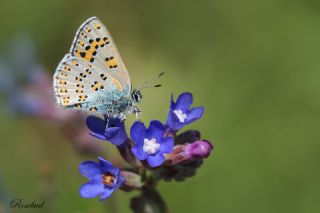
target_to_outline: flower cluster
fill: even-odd
[[[114,166],[109,162],[100,157],[98,163],[91,161],[86,161],[80,164],[79,169],[82,175],[89,179],[89,182],[83,185],[80,190],[80,195],[85,198],[90,198],[98,196],[103,200],[109,197],[116,189],[120,188],[125,190],[140,189],[143,194],[155,193],[155,183],[161,179],[168,180],[182,180],[195,174],[196,169],[202,164],[204,158],[209,156],[213,148],[212,144],[206,140],[201,140],[199,131],[195,130],[190,130],[177,135],[178,131],[185,126],[201,118],[204,112],[204,107],[197,107],[191,108],[193,101],[193,97],[191,93],[183,93],[177,98],[176,103],[171,96],[170,108],[166,122],[164,124],[158,120],[152,120],[148,127],[141,121],[134,122],[130,129],[130,139],[126,131],[124,122],[118,119],[110,119],[107,117],[102,118],[92,115],[87,118],[86,122],[92,136],[110,142],[115,145],[126,162],[130,165],[130,169],[120,169]],[[135,203],[141,198],[135,198]]]

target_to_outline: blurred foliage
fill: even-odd
[[[260,212],[320,212],[320,172],[318,168],[320,146],[319,142],[320,98],[320,59],[320,2],[313,0],[217,1],[213,0],[185,1],[116,0],[104,1],[100,0],[38,1],[11,0],[0,2],[0,56],[5,58],[13,38],[22,34],[29,34],[36,43],[39,61],[52,74],[59,61],[70,47],[75,31],[84,20],[94,15],[103,21],[111,31],[131,76],[134,86],[140,85],[146,80],[162,71],[167,73],[162,79],[164,88],[146,90],[142,107],[145,122],[157,118],[164,121],[166,117],[171,93],[177,96],[180,92],[189,91],[194,94],[195,104],[205,106],[205,116],[192,126],[201,130],[204,138],[213,141],[215,149],[211,156],[206,160],[196,176],[181,183],[170,182],[159,184],[159,191],[166,202],[170,212]],[[130,212],[130,197],[137,196],[135,192],[128,194],[120,192],[103,204],[94,199],[83,199],[79,197],[78,188],[85,181],[77,171],[78,164],[89,157],[78,154],[55,126],[47,122],[23,118],[11,118],[4,111],[0,116],[1,151],[0,160],[0,173],[2,184],[10,197],[31,200],[46,200],[46,207],[38,212],[69,212],[80,213],[117,212]],[[11,209],[15,212],[34,212],[33,209]],[[49,177],[43,174],[42,169],[49,164]],[[116,149],[106,143],[104,148],[112,153]],[[135,119],[133,115],[127,123]]]

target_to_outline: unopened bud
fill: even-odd
[[[142,181],[141,176],[138,174],[128,171],[121,171],[121,175],[125,178],[125,181],[123,185],[122,186],[123,189],[129,191],[133,189],[140,189],[145,184]]]
[[[212,144],[209,141],[205,140],[199,140],[192,143],[188,143],[181,145],[176,145],[171,153],[165,156],[168,164],[177,164],[181,162],[189,160],[202,159],[207,158],[210,154],[213,148]]]

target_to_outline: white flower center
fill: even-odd
[[[157,139],[153,138],[149,140],[148,138],[145,138],[144,141],[143,147],[143,151],[148,154],[152,154],[156,153],[159,149],[160,148],[160,144],[156,142],[156,140]]]
[[[185,122],[185,121],[187,117],[187,115],[182,112],[184,111],[180,110],[174,110],[174,112],[178,118],[180,122],[183,122],[181,123]]]

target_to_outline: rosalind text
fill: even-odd
[[[35,201],[29,202],[23,199],[14,199],[10,201],[10,207],[13,208],[43,208],[45,204],[45,201]]]

